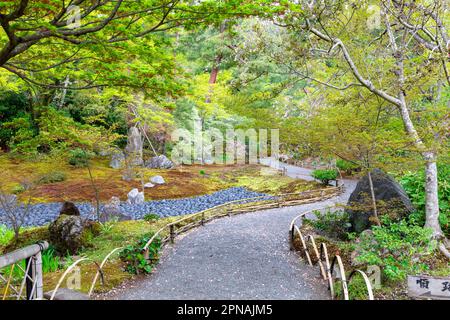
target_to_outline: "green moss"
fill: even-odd
[[[13,239],[6,245],[0,248],[0,252],[5,253],[10,252],[15,250],[29,245],[34,244],[40,241],[49,239],[49,235],[48,230],[46,226],[42,227],[38,227],[28,228],[20,232],[19,237],[17,241]]]

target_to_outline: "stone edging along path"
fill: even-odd
[[[175,245],[166,246],[159,263],[152,274],[126,284],[123,288],[116,289],[105,295],[98,296],[97,299],[329,299],[329,294],[317,271],[298,261],[298,256],[289,250],[288,238],[286,232],[293,217],[297,216],[300,212],[314,209],[340,202],[345,202],[355,185],[352,181],[344,181],[346,188],[345,192],[337,197],[305,205],[262,210],[213,221],[178,238]],[[306,169],[286,165],[288,176],[305,175]]]

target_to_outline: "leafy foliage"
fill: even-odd
[[[135,274],[144,273],[150,273],[152,269],[154,264],[158,261],[159,257],[158,254],[161,247],[161,240],[159,237],[155,238],[149,247],[149,260],[146,259],[144,255],[143,248],[153,235],[153,232],[141,238],[137,244],[131,245],[126,246],[120,253],[120,259],[126,263],[126,270],[131,273]]]
[[[324,185],[328,185],[330,181],[335,180],[336,180],[338,173],[337,171],[333,169],[329,169],[323,170],[317,169],[319,170],[314,170],[311,175],[316,179],[320,180]]]
[[[69,164],[74,166],[77,167],[87,167],[88,165],[89,160],[92,158],[93,154],[82,149],[78,148],[75,149],[70,151],[69,154],[69,161],[68,159]]]
[[[417,210],[412,216],[412,217],[417,225],[424,225],[425,221],[425,177],[424,172],[422,169],[421,171],[409,172],[404,175],[400,178],[400,183],[405,190]],[[450,165],[440,164],[442,165],[438,165],[438,191],[440,214],[439,221],[444,232],[448,236],[450,236]]]
[[[0,224],[0,245],[7,245],[14,236],[14,232],[5,225]]]
[[[327,209],[324,213],[317,211],[313,212],[316,218],[317,219],[304,219],[305,223],[312,225],[316,229],[323,232],[327,236],[337,239],[346,240],[347,238],[347,233],[350,227],[350,223],[349,216],[345,211]]]
[[[66,179],[66,173],[61,171],[52,171],[48,173],[43,175],[37,179],[36,183],[39,184],[47,184],[52,183],[65,181]]]
[[[355,164],[351,162],[341,159],[337,159],[336,162],[336,167],[342,171],[347,172],[345,173],[350,174],[357,169],[358,169],[358,166]]]
[[[385,218],[382,226],[376,226],[372,227],[372,233],[368,232],[362,233],[360,237],[359,242],[355,243],[355,248],[358,253],[356,261],[370,265],[377,265],[381,267],[385,276],[390,280],[404,280],[407,274],[418,273],[426,270],[426,265],[420,262],[420,258],[431,253],[436,247],[436,242],[430,239],[431,229],[425,228],[411,224],[404,220],[397,222],[391,222]]]

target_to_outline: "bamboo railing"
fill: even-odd
[[[373,292],[371,283],[364,271],[357,269],[351,271],[347,278],[344,266],[341,258],[337,253],[333,258],[331,264],[326,244],[323,241],[320,245],[320,254],[313,235],[309,235],[305,238],[297,224],[301,224],[304,217],[308,214],[318,211],[332,208],[330,207],[325,207],[323,208],[306,211],[295,217],[290,224],[290,234],[291,248],[293,248],[295,237],[298,236],[300,240],[301,246],[307,261],[310,266],[314,265],[311,258],[311,254],[306,243],[311,243],[312,250],[317,260],[317,264],[319,267],[322,278],[328,282],[328,289],[330,290],[331,298],[335,299],[334,285],[335,281],[339,281],[342,288],[342,293],[344,300],[349,300],[349,289],[348,285],[356,274],[360,274],[363,278],[366,286],[368,300],[374,300]]]

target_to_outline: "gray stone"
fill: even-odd
[[[412,212],[414,208],[406,193],[398,183],[391,177],[379,169],[374,169],[371,173],[378,215],[388,214],[392,219],[400,219]],[[350,196],[348,202],[346,211],[349,212],[352,231],[359,233],[370,228],[373,223],[373,210],[369,180],[368,175],[365,175],[358,183],[355,189]]]
[[[173,167],[174,165],[175,164],[164,155],[160,155],[151,158],[145,162],[145,166],[148,168],[161,169],[169,169]]]
[[[102,223],[112,220],[122,221],[131,220],[131,217],[126,215],[122,213],[120,206],[121,200],[117,197],[113,196],[108,204],[107,204],[102,208],[99,219]]]
[[[128,194],[128,198],[127,203],[131,205],[141,204],[144,203],[145,200],[144,193],[139,191],[137,188],[133,188]]]
[[[137,127],[131,127],[129,130],[127,144],[125,151],[127,159],[128,164],[134,166],[138,166],[143,164],[143,157],[142,159],[143,152],[143,144],[142,137]]]
[[[153,188],[155,185],[153,183],[149,182],[145,184],[144,187],[145,188]]]
[[[56,251],[63,255],[67,253],[72,254],[76,254],[83,245],[83,234],[84,228],[82,219],[80,216],[72,215],[63,215],[65,214],[59,216],[56,220],[49,225],[49,235],[51,244],[55,246]]]
[[[156,176],[154,176],[150,178],[150,182],[154,184],[164,184],[165,182],[165,181],[162,176],[158,175]]]
[[[118,169],[122,168],[124,164],[125,160],[125,155],[122,151],[116,150],[112,153],[110,164],[109,164],[111,168]]]

